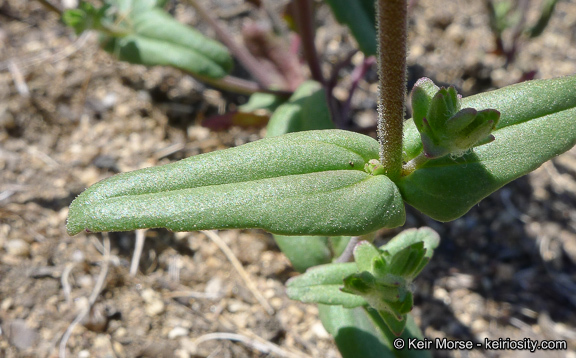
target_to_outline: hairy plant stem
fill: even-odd
[[[406,90],[406,59],[407,5],[406,0],[378,0],[377,10],[378,46],[379,99],[378,108],[378,138],[380,145],[380,159],[387,176],[393,180],[397,179],[401,176],[402,162],[402,144],[405,94]]]

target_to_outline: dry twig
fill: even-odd
[[[277,355],[282,357],[293,358],[300,357],[283,349],[275,344],[274,343],[262,340],[258,340],[239,334],[231,333],[217,332],[215,333],[210,333],[199,337],[193,342],[197,345],[203,342],[211,340],[228,340],[237,341],[242,343],[265,354],[273,353]]]
[[[216,231],[201,231],[206,235],[221,249],[246,284],[249,289],[258,301],[266,310],[270,315],[274,314],[274,310],[268,302],[262,295],[247,272],[244,269],[242,265],[231,250],[221,238],[217,235]]]
[[[138,270],[140,260],[142,251],[144,246],[146,229],[136,230],[136,242],[134,251],[129,272],[130,276],[135,276]]]
[[[88,305],[82,310],[68,327],[60,342],[59,349],[59,358],[66,358],[66,346],[69,339],[75,326],[83,320],[90,311],[91,307],[93,306],[104,287],[105,280],[108,273],[110,261],[111,261],[110,248],[110,240],[108,234],[104,233],[104,240],[103,255],[102,266],[95,285],[89,299]]]

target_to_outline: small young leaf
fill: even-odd
[[[385,173],[385,170],[381,162],[377,159],[372,159],[366,164],[365,165],[364,170],[371,175],[381,175]]]
[[[341,305],[349,308],[361,306],[367,303],[362,297],[343,292],[339,289],[343,286],[345,278],[356,273],[356,265],[353,263],[335,263],[315,267],[308,270],[304,274],[291,279],[287,283],[287,294],[291,299],[295,299],[304,302],[312,302],[333,305]]]
[[[446,130],[450,133],[457,133],[461,131],[471,124],[475,120],[478,115],[478,111],[472,108],[465,108],[460,111],[446,121]]]
[[[472,108],[465,108],[461,110],[461,99],[454,87],[442,88],[430,99],[429,91],[434,89],[429,79],[424,78],[415,84],[412,97],[414,115],[413,120],[420,133],[424,155],[429,159],[439,158],[449,154],[456,156],[460,156],[471,148],[485,142],[490,133],[495,127],[499,118],[499,112],[495,110],[487,110],[479,112]],[[427,113],[423,113],[427,107]]]
[[[376,247],[370,243],[366,241],[362,241],[358,243],[354,249],[354,255],[355,261],[359,271],[370,271],[372,267],[372,261],[378,257],[380,253]]]
[[[433,81],[428,78],[420,78],[415,84],[411,94],[411,103],[413,114],[413,121],[420,132],[422,129],[423,125],[422,121],[427,115],[432,99],[438,92],[440,88],[433,83]]]
[[[406,248],[418,243],[422,241],[424,250],[425,250],[424,257],[419,263],[411,272],[406,272],[406,277],[410,282],[418,275],[428,262],[433,255],[434,250],[438,247],[440,240],[438,233],[427,227],[423,227],[418,229],[409,229],[403,231],[392,239],[385,245],[379,248],[390,255],[394,256]]]
[[[423,151],[423,146],[421,138],[420,133],[415,123],[416,122],[412,120],[408,120],[404,122],[404,129],[403,152],[403,161],[407,162],[419,155]]]
[[[396,336],[400,336],[404,330],[406,323],[407,315],[405,314],[400,317],[400,319],[392,313],[385,311],[377,311],[382,318],[392,333]]]
[[[436,134],[440,134],[445,129],[446,121],[456,114],[460,109],[460,101],[454,88],[452,87],[447,88],[441,88],[432,99],[426,117],[429,122],[433,132]]]
[[[405,277],[409,276],[420,266],[420,262],[424,259],[426,252],[423,242],[417,242],[405,248],[392,256],[389,265],[390,269],[389,274]]]
[[[387,243],[379,248],[380,250],[388,252],[391,255],[395,255],[405,248],[419,242],[424,242],[424,248],[427,250],[426,257],[432,257],[434,249],[438,247],[440,240],[438,233],[429,227],[423,227],[417,229],[415,228],[404,230],[393,238]]]

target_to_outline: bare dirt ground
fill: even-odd
[[[256,230],[231,230],[218,233],[244,267],[251,283],[263,297],[260,301],[217,244],[202,233],[172,233],[165,230],[148,230],[137,275],[129,275],[136,233],[84,234],[69,238],[64,228],[69,204],[85,187],[116,173],[166,163],[192,155],[235,146],[262,138],[264,130],[232,128],[225,132],[213,132],[199,125],[203,118],[230,110],[247,99],[210,89],[173,69],[136,66],[116,61],[98,48],[94,35],[77,38],[37,1],[0,0],[0,357],[57,357],[63,336],[70,336],[64,349],[71,357],[340,357],[318,319],[316,307],[288,300],[283,283],[295,273],[268,233]],[[447,337],[451,339],[520,338],[567,340],[570,351],[540,351],[538,357],[575,357],[576,341],[576,152],[575,148],[485,199],[461,219],[442,225],[410,209],[405,228],[429,225],[440,233],[443,240],[431,264],[417,281],[415,317],[428,338]],[[493,53],[494,43],[482,2],[421,0],[412,2],[410,26],[410,79],[427,75],[438,82],[454,84],[466,95],[515,83],[533,70],[537,79],[576,74],[576,2],[562,0],[542,37],[522,43],[515,62],[505,68],[503,57]],[[351,45],[346,30],[336,24],[320,2],[317,40],[325,61],[342,59]],[[239,0],[204,3],[234,29],[248,17],[257,18],[261,15]],[[357,122],[375,121],[375,73],[369,73],[353,101]],[[439,357],[513,357],[527,354],[521,351],[435,351]],[[213,35],[188,6],[175,5],[176,17]],[[94,294],[95,304],[88,317],[74,327],[70,326],[85,306],[102,279],[102,291]],[[382,243],[401,229],[378,233]],[[531,7],[526,20],[533,21],[537,14]],[[102,255],[109,238],[111,255]],[[346,81],[336,90],[346,95]],[[343,69],[344,77],[353,67]]]

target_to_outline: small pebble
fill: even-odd
[[[170,339],[174,339],[180,337],[188,336],[189,332],[189,330],[185,328],[181,327],[174,327],[168,334],[168,338]]]
[[[315,334],[314,335],[320,339],[328,339],[330,338],[330,334],[328,333],[324,327],[321,322],[317,322],[311,327],[311,331]]]
[[[145,310],[146,314],[152,317],[157,315],[163,312],[165,308],[164,302],[162,300],[160,294],[152,289],[146,289],[142,291],[142,297],[146,303]]]
[[[7,241],[5,245],[5,249],[8,254],[12,256],[19,256],[24,257],[29,255],[30,253],[30,248],[29,244],[25,241],[21,239],[14,239]]]
[[[205,293],[212,296],[217,297],[221,296],[222,295],[223,285],[223,280],[216,276],[212,278],[211,278],[206,285],[205,289]]]
[[[17,319],[13,321],[9,324],[6,334],[7,333],[8,340],[12,345],[21,350],[25,350],[33,346],[38,337],[38,334],[35,329],[29,328],[24,320]]]

